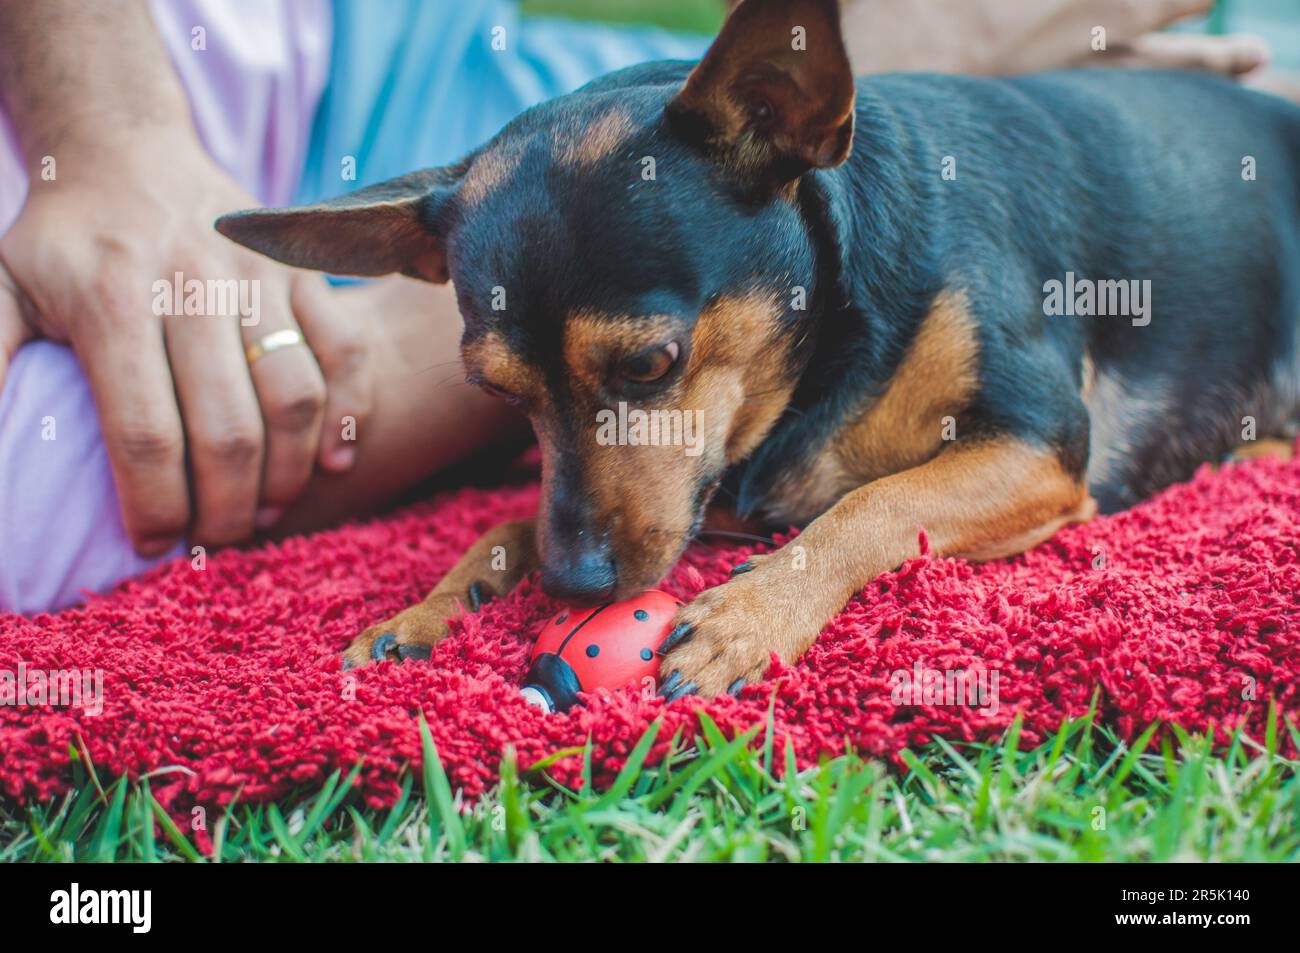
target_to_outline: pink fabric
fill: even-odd
[[[295,191],[309,141],[316,107],[328,78],[331,35],[330,3],[322,0],[153,0],[153,15],[187,93],[202,140],[216,161],[265,205],[287,205]],[[194,50],[193,29],[205,29],[206,50]]]
[[[80,601],[83,589],[101,589],[152,564],[134,555],[125,534],[88,384],[70,349],[39,340],[21,349],[8,371],[0,401],[0,609],[21,612],[59,608]],[[293,194],[309,141],[314,113],[328,77],[331,21],[329,0],[155,0],[152,13],[190,99],[195,124],[206,147],[233,178],[265,204],[286,204]],[[8,229],[19,214],[28,186],[12,123],[0,114],[0,233]],[[54,417],[56,440],[42,440],[43,420]],[[202,28],[202,45],[197,41],[195,28]]]

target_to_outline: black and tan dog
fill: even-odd
[[[626,69],[525,113],[455,167],[424,170],[315,207],[235,213],[217,223],[223,234],[289,264],[361,276],[396,272],[455,285],[465,323],[463,358],[471,379],[519,404],[531,417],[544,455],[541,515],[490,531],[420,605],[364,632],[346,652],[350,662],[427,656],[459,604],[506,591],[534,568],[556,598],[593,603],[621,599],[658,583],[685,549],[715,492],[771,526],[807,525],[792,544],[738,566],[731,580],[686,605],[664,650],[665,694],[717,694],[762,677],[772,652],[793,661],[857,590],[916,553],[922,526],[937,553],[983,559],[1017,553],[1100,510],[1116,510],[1230,452],[1252,428],[1261,437],[1294,434],[1300,402],[1300,109],[1205,75],[1091,71],[999,80],[906,74],[854,80],[842,44],[835,0],[745,0],[700,63],[662,62]],[[702,453],[597,440],[599,411],[619,405],[701,413]],[[489,569],[495,546],[510,554],[506,572]]]

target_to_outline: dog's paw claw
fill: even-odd
[[[729,575],[733,577],[750,571],[755,568],[756,564],[754,560],[750,559],[743,562],[737,565],[731,570]]]
[[[694,682],[687,682],[677,687],[665,696],[665,702],[670,703],[688,695],[695,695],[698,691],[698,685]]]
[[[375,661],[383,661],[389,658],[388,651],[396,646],[396,635],[390,632],[386,632],[377,638],[372,645],[371,650],[371,658]]]
[[[343,654],[348,668],[358,668],[380,662],[391,661],[399,664],[410,659],[423,660],[431,658],[431,648],[447,635],[448,627],[447,618],[454,613],[455,603],[449,601],[432,607],[426,604],[410,608],[387,620],[364,630],[354,638]]]
[[[692,625],[689,623],[678,623],[671,631],[659,648],[659,654],[665,654],[689,636],[692,630]]]
[[[678,671],[674,671],[664,680],[658,691],[658,695],[667,699],[681,680],[681,673]]]
[[[793,618],[797,624],[804,613],[798,600],[802,597],[798,588],[792,584],[783,567],[774,568],[768,557],[756,556],[752,560],[756,565],[722,585],[702,593],[680,611],[662,650],[662,672],[680,673],[680,681],[668,686],[662,695],[671,701],[687,694],[681,683],[690,684],[690,691],[706,699],[739,692],[746,686],[762,680],[774,652],[780,657],[797,656],[816,635],[809,624],[807,638],[791,639],[790,634],[767,623],[755,607],[772,606],[772,616]],[[796,641],[804,643],[792,650],[788,647]]]
[[[432,651],[432,647],[427,645],[420,645],[399,645],[397,649],[398,656],[402,661],[411,660],[426,660],[430,659]]]
[[[484,596],[483,591],[483,584],[479,581],[473,581],[468,588],[468,595],[472,612],[478,612],[487,600]]]

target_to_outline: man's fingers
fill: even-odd
[[[1015,63],[1014,72],[1029,72],[1071,65],[1086,66],[1107,66],[1126,65],[1130,44],[1137,38],[1189,16],[1206,12],[1212,5],[1212,0],[1006,0],[1002,3],[985,0],[985,31]],[[1104,30],[1106,42],[1103,52],[1095,46],[1098,28]],[[993,72],[1007,72],[996,60],[991,64]]]
[[[1132,65],[1152,68],[1193,69],[1205,70],[1231,77],[1246,74],[1267,64],[1271,56],[1271,50],[1267,42],[1260,38],[1243,34],[1222,36],[1173,33],[1153,33],[1140,37],[1131,44]]]
[[[88,376],[94,396],[128,534],[142,555],[157,556],[166,552],[185,534],[190,515],[183,432],[160,322],[148,319],[148,298],[136,303],[143,314],[127,314],[121,300],[100,302],[97,306],[115,309],[112,319],[82,323],[94,329],[81,338],[74,336],[71,342]]]
[[[1105,26],[1115,40],[1128,40],[1138,35],[1163,28],[1183,19],[1208,13],[1216,0],[1099,0],[1090,0],[1086,3],[1073,4],[1086,18],[1090,16],[1095,24]]]
[[[242,329],[244,346],[253,348],[251,372],[261,409],[266,435],[266,457],[256,526],[266,530],[276,523],[284,508],[298,497],[310,478],[315,461],[326,394],[325,380],[286,303],[265,307],[258,323]],[[298,343],[284,343],[297,335]]]
[[[261,481],[264,437],[261,413],[245,359],[238,319],[229,315],[175,315],[164,318],[165,336],[185,426],[195,502],[194,540],[213,545],[239,542],[252,534]]]
[[[333,298],[335,293],[317,275],[299,276],[294,285],[293,308],[324,375],[326,390],[326,402],[320,426],[319,462],[322,468],[331,472],[348,471],[355,459],[355,442],[372,408],[373,388],[372,370],[367,351],[367,340],[361,324],[365,316],[350,312]]]
[[[23,319],[23,311],[25,296],[13,280],[4,264],[0,261],[0,392],[3,392],[5,379],[8,368],[20,346],[35,335],[31,326]]]

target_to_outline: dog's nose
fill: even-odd
[[[617,584],[617,573],[609,548],[603,545],[587,545],[570,552],[552,554],[545,560],[541,577],[542,585],[547,594],[560,601],[580,604],[605,602],[612,596]]]

